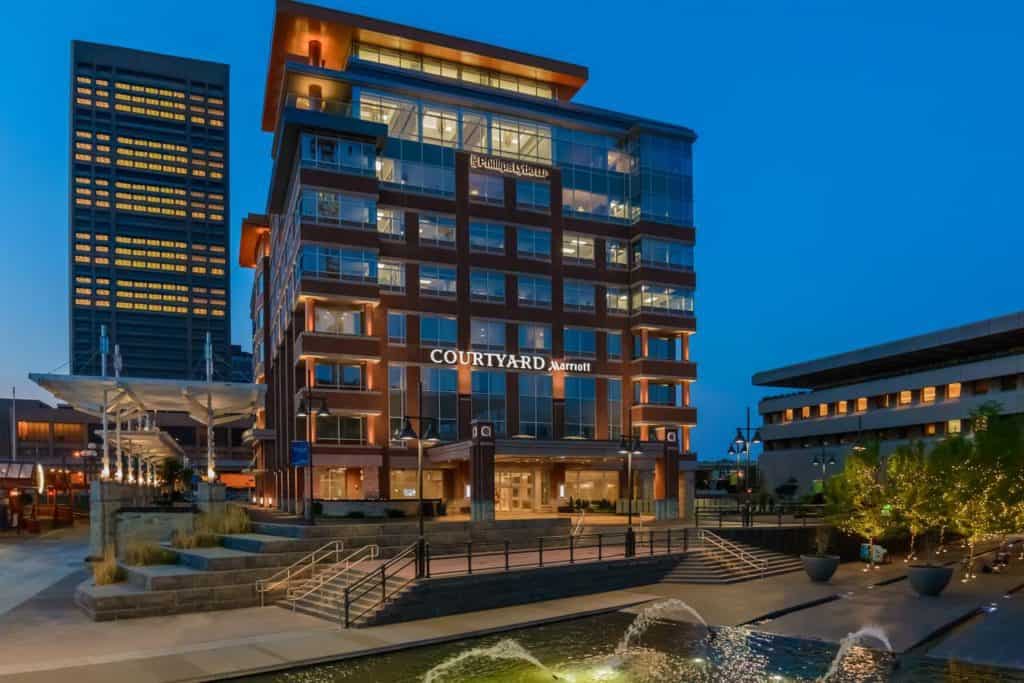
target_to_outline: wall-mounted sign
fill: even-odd
[[[474,367],[517,370],[529,370],[545,372],[570,372],[587,373],[591,372],[591,363],[587,361],[560,361],[537,355],[463,351],[452,349],[435,349],[429,351],[429,358],[432,363],[447,365],[469,365]]]
[[[503,158],[471,153],[469,159],[471,170],[481,170],[513,176],[519,178],[529,178],[547,180],[550,176],[550,171],[548,167]]]
[[[311,456],[310,441],[296,440],[291,442],[290,447],[290,455],[291,465],[295,467],[305,466],[309,466],[311,461]]]

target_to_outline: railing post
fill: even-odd
[[[683,553],[688,553],[688,528],[683,528]]]
[[[598,533],[597,537],[598,549],[598,559],[600,562],[603,558],[603,553],[602,534]]]
[[[699,528],[700,522],[701,510],[695,504],[694,515],[695,528]]]
[[[780,506],[778,509],[778,527],[782,527],[782,509]]]
[[[349,628],[350,622],[349,616],[350,614],[350,590],[347,585],[344,589],[344,624],[345,628]]]
[[[570,560],[570,564],[574,564],[574,537],[570,534],[569,540]]]
[[[721,529],[723,525],[723,515],[724,511],[721,508],[719,511],[719,528]]]
[[[467,573],[472,575],[472,541],[466,543],[467,549]]]
[[[505,572],[509,571],[510,565],[510,541],[506,539],[504,542],[504,560]]]
[[[666,555],[671,555],[671,529],[667,529],[666,536]]]
[[[654,531],[653,529],[649,531],[649,545],[650,555],[653,556],[654,554]]]
[[[806,527],[806,508],[801,507],[801,513],[802,511],[801,517],[802,527]]]
[[[380,567],[381,580],[382,586],[382,602],[386,602],[386,582],[385,563],[382,563]]]
[[[544,548],[543,540],[543,536],[538,537],[539,549],[538,561],[539,567],[543,567],[543,546]]]
[[[430,545],[427,541],[425,544],[425,564],[424,562],[425,570],[425,578],[430,578]]]

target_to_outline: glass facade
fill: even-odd
[[[552,379],[550,375],[519,374],[519,415],[520,419],[519,430],[520,434],[540,439],[552,439]]]
[[[472,392],[472,420],[494,422],[495,434],[502,437],[506,435],[506,381],[504,372],[492,371],[473,371],[471,376]]]

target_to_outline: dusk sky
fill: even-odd
[[[323,0],[326,5],[582,64],[591,70],[577,101],[688,126],[700,135],[695,148],[697,332],[691,348],[700,373],[692,394],[699,421],[692,444],[702,458],[720,458],[745,409],[765,393],[749,385],[754,371],[1024,309],[1024,212],[1017,203],[1024,194],[1024,91],[1021,87],[1024,3],[900,2],[632,2],[520,0],[514,3]],[[6,295],[4,332],[0,342],[0,384],[6,397],[16,384],[19,396],[45,397],[26,377],[29,371],[66,370],[68,305],[67,182],[70,41],[78,38],[231,64],[231,183],[232,263],[236,263],[240,218],[265,207],[272,137],[259,128],[273,13],[273,1],[180,0],[13,3],[7,9],[2,34],[9,60],[0,101],[0,183],[6,224],[0,284]],[[235,266],[232,279],[233,340],[249,347],[248,302],[252,272]]]

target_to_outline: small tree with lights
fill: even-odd
[[[843,472],[825,481],[826,519],[840,529],[867,539],[869,544],[867,570],[874,568],[874,551],[875,541],[889,534],[896,526],[892,506],[888,503],[889,498],[878,441],[873,441],[859,449],[853,449],[845,459]]]
[[[917,442],[897,449],[887,458],[885,469],[885,489],[896,525],[906,530],[909,535],[909,544],[906,563],[916,559],[917,540],[924,534],[938,526],[943,516],[942,486],[940,472],[929,466],[923,443]]]

